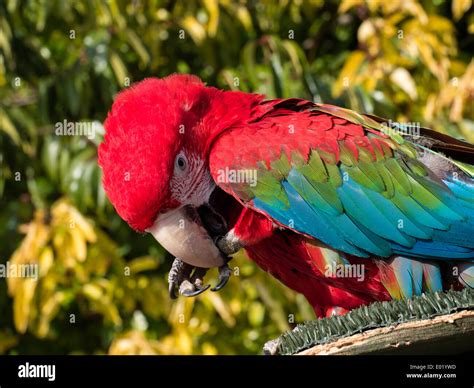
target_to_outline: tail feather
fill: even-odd
[[[415,295],[419,295],[425,291],[435,292],[442,291],[442,277],[439,265],[434,262],[425,261],[421,261],[411,258],[400,256],[396,256],[385,262],[379,266],[381,274],[380,280],[390,294],[393,299],[405,299],[410,298]]]

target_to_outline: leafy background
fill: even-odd
[[[96,163],[96,149],[103,133],[101,125],[116,93],[133,82],[151,76],[165,76],[176,71],[194,73],[210,84],[222,88],[264,93],[271,97],[300,97],[337,104],[400,121],[413,121],[474,142],[474,16],[471,0],[309,1],[235,1],[227,0],[177,1],[9,0],[0,2],[0,263],[37,263],[40,267],[39,281],[25,278],[0,279],[0,354],[260,354],[263,343],[300,321],[314,318],[311,309],[302,296],[287,290],[241,255],[232,261],[236,275],[220,294],[208,292],[196,299],[181,298],[173,304],[167,296],[166,278],[171,259],[150,237],[134,233],[114,212],[100,185],[101,173]],[[95,122],[99,130],[94,138],[55,135],[54,124],[62,121]]]

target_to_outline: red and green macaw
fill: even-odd
[[[424,128],[403,128],[398,124],[338,107],[297,99],[266,100],[260,95],[206,87],[199,78],[189,75],[172,75],[162,79],[146,79],[119,94],[105,122],[105,138],[99,149],[99,163],[102,167],[104,189],[119,215],[136,231],[151,233],[176,258],[170,272],[170,296],[175,297],[176,287],[182,295],[193,296],[204,291],[203,278],[207,269],[219,266],[219,290],[231,275],[227,263],[230,255],[243,248],[252,260],[287,286],[305,295],[319,317],[337,314],[374,301],[406,298],[426,292],[474,285],[474,146]]]

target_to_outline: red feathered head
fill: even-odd
[[[139,231],[143,231],[152,225],[159,211],[167,207],[177,206],[171,197],[169,184],[174,167],[175,156],[185,140],[183,134],[197,123],[202,116],[208,99],[207,89],[198,77],[187,75],[174,75],[161,79],[147,79],[136,84],[118,95],[104,124],[106,132],[104,141],[98,148],[99,164],[103,171],[103,184],[108,197],[118,213],[133,228]]]

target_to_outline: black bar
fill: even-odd
[[[8,388],[22,386],[111,386],[115,384],[137,387],[151,385],[158,387],[176,387],[217,385],[221,387],[238,385],[244,388],[260,383],[265,387],[273,385],[279,386],[291,384],[291,388],[302,387],[320,387],[329,388],[343,386],[377,387],[428,386],[474,387],[473,353],[460,356],[364,356],[287,356],[133,356],[0,356],[0,388]],[[33,365],[50,365],[49,372],[54,367],[54,382],[52,373],[48,374],[46,368],[42,368],[44,377],[19,377],[20,368],[25,375],[27,365],[30,372]]]

